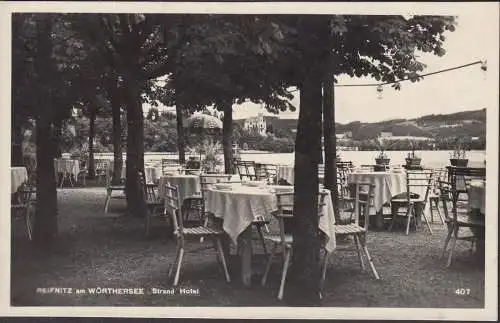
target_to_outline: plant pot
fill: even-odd
[[[191,169],[200,169],[201,165],[200,161],[198,160],[193,159],[189,158],[191,159],[186,162],[186,168]]]
[[[451,160],[450,158],[450,163],[452,166],[463,167],[467,167],[468,163],[468,159],[456,159],[452,158]]]
[[[420,166],[421,162],[421,158],[406,158],[405,161],[406,161],[406,165],[409,166]]]
[[[377,158],[375,159],[376,165],[389,165],[390,159],[388,158]]]

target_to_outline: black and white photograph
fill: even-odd
[[[11,135],[4,136],[4,205],[1,272],[6,282],[1,304],[3,315],[66,316],[97,315],[116,308],[115,316],[128,317],[220,317],[243,318],[443,319],[498,320],[497,308],[499,3],[285,3],[281,2],[193,3],[45,2],[41,4],[12,2],[1,5],[2,56],[1,75],[2,120]]]

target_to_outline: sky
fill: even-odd
[[[492,102],[485,89],[495,84],[495,74],[499,70],[498,63],[498,28],[493,19],[488,19],[485,15],[484,7],[479,6],[475,7],[455,7],[451,14],[457,17],[457,29],[453,32],[446,32],[444,46],[446,54],[441,57],[425,53],[421,54],[421,61],[428,66],[422,73],[427,73],[470,63],[480,60],[487,60],[488,71],[482,71],[479,64],[465,68],[426,77],[418,83],[402,82],[402,89],[398,92],[388,85],[383,87],[382,98],[379,98],[375,87],[335,87],[336,121],[342,123],[346,123],[354,121],[371,122],[400,118],[413,118],[430,114],[445,114],[469,110],[474,110],[491,107]],[[254,116],[261,112],[267,115],[271,115],[262,109],[261,105],[249,103],[233,106],[233,119],[241,119]],[[339,84],[355,84],[378,83],[370,78],[352,78],[348,76],[339,76]],[[298,118],[300,97],[298,90],[292,102],[298,109],[294,112],[283,112],[279,114],[279,118]]]
[[[354,121],[371,122],[400,118],[412,118],[430,114],[445,114],[462,111],[488,108],[490,98],[485,93],[485,87],[490,86],[493,79],[491,73],[498,73],[498,34],[487,23],[481,22],[480,18],[472,9],[471,11],[461,12],[457,19],[458,24],[455,32],[447,32],[444,44],[446,54],[441,57],[430,55],[422,55],[422,61],[428,66],[422,73],[432,72],[473,62],[479,60],[487,60],[488,71],[484,72],[480,69],[480,65],[476,65],[427,77],[417,83],[401,82],[402,87],[401,91],[396,91],[389,86],[385,86],[380,100],[374,87],[335,87],[335,98],[336,118],[337,122],[345,123]],[[260,106],[248,103],[244,106],[234,108],[233,117],[236,119],[249,117],[258,113]],[[351,78],[347,76],[341,76],[337,84],[350,84],[377,83],[371,78]],[[281,113],[279,118],[298,118],[298,109],[294,112]],[[297,96],[292,102],[298,108],[300,100]]]

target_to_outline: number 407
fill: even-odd
[[[468,288],[459,288],[455,290],[455,294],[458,295],[470,295],[470,289]]]

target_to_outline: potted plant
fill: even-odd
[[[465,147],[461,138],[459,138],[456,144],[454,149],[450,154],[450,163],[452,166],[467,167],[468,163],[467,154]]]
[[[385,171],[388,165],[389,165],[390,159],[386,153],[385,154],[386,148],[386,147],[382,140],[381,140],[377,138],[376,141],[375,141],[379,150],[379,153],[375,159],[376,164],[374,170],[377,171]]]
[[[205,141],[203,144],[204,159],[202,161],[203,169],[208,173],[212,173],[216,172],[217,167],[223,164],[223,162],[220,156],[223,153],[222,146],[219,142],[213,141]]]
[[[421,169],[420,163],[421,165],[421,159],[415,152],[415,148],[413,143],[411,143],[411,150],[408,154],[405,160],[406,162],[405,168],[408,169]]]

